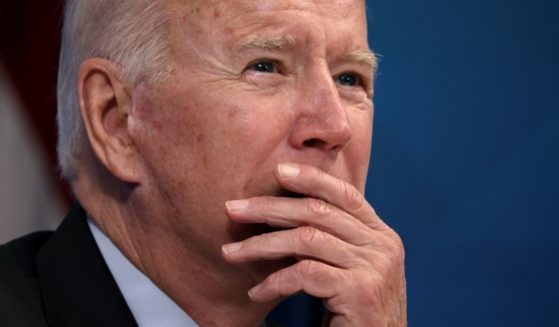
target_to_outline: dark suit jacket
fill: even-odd
[[[31,326],[137,326],[133,316],[129,309],[100,252],[87,225],[85,211],[78,205],[74,205],[67,217],[55,232],[39,232],[15,240],[0,247],[0,326]]]
[[[60,326],[83,327],[93,326],[100,327],[119,327],[138,326],[98,248],[87,224],[87,215],[79,204],[75,204],[59,227],[55,232],[43,232],[33,233],[0,246],[0,327],[27,327]],[[283,325],[268,321],[267,327],[278,327]]]

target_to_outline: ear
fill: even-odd
[[[132,103],[129,91],[123,81],[123,75],[119,66],[105,59],[93,58],[84,62],[80,68],[78,79],[78,100],[81,113],[91,146],[96,156],[105,167],[109,171],[117,178],[127,183],[139,183],[142,170],[138,154],[129,132],[129,115]]]

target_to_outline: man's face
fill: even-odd
[[[272,173],[279,163],[290,162],[312,165],[355,186],[364,191],[370,151],[373,112],[372,95],[374,69],[367,44],[364,2],[355,0],[325,1],[291,0],[244,1],[191,1],[187,4],[174,3],[172,10],[176,12],[170,32],[172,77],[157,85],[144,85],[134,89],[131,119],[132,132],[146,168],[146,179],[141,187],[155,216],[151,223],[168,229],[200,254],[216,262],[222,262],[219,249],[222,244],[243,239],[259,230],[229,222],[224,211],[224,201],[265,195],[280,196],[290,195],[280,188]]]

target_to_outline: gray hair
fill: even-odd
[[[88,140],[79,110],[77,94],[77,78],[81,64],[90,57],[104,58],[113,62],[121,67],[127,85],[134,86],[143,81],[154,82],[162,80],[168,75],[167,32],[170,16],[161,1],[153,0],[68,0],[66,4],[57,84],[58,110],[57,118],[58,130],[58,158],[62,177],[68,180],[75,178],[77,164],[83,153]]]

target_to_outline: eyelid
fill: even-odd
[[[244,71],[246,71],[252,68],[259,63],[268,62],[272,63],[276,65],[277,73],[283,74],[285,70],[285,68],[281,61],[277,60],[278,59],[266,58],[260,58],[249,62],[244,69]]]
[[[366,90],[368,87],[368,83],[365,77],[360,73],[353,71],[343,71],[339,73],[334,75],[333,77],[335,81],[340,77],[343,75],[353,75],[357,80],[357,85],[353,85],[349,87],[361,87]],[[344,86],[348,86],[346,85],[341,85]]]
[[[339,73],[334,75],[333,76],[334,81],[339,88],[340,86],[340,90],[347,90],[343,93],[350,92],[347,94],[356,94],[355,92],[360,93],[364,91],[368,99],[373,99],[374,90],[373,92],[374,85],[374,81],[373,76],[367,77],[361,73],[354,70],[349,69],[347,70],[343,70]],[[336,79],[343,74],[350,74],[354,76],[359,79],[358,84],[354,85],[342,85],[337,82]]]
[[[348,73],[353,74],[360,77],[361,80],[366,84],[371,85],[374,79],[375,75],[375,71],[370,65],[366,65],[360,62],[350,61],[342,61],[340,62],[335,62],[330,65],[331,71],[336,74],[332,75],[337,76],[341,74]]]

